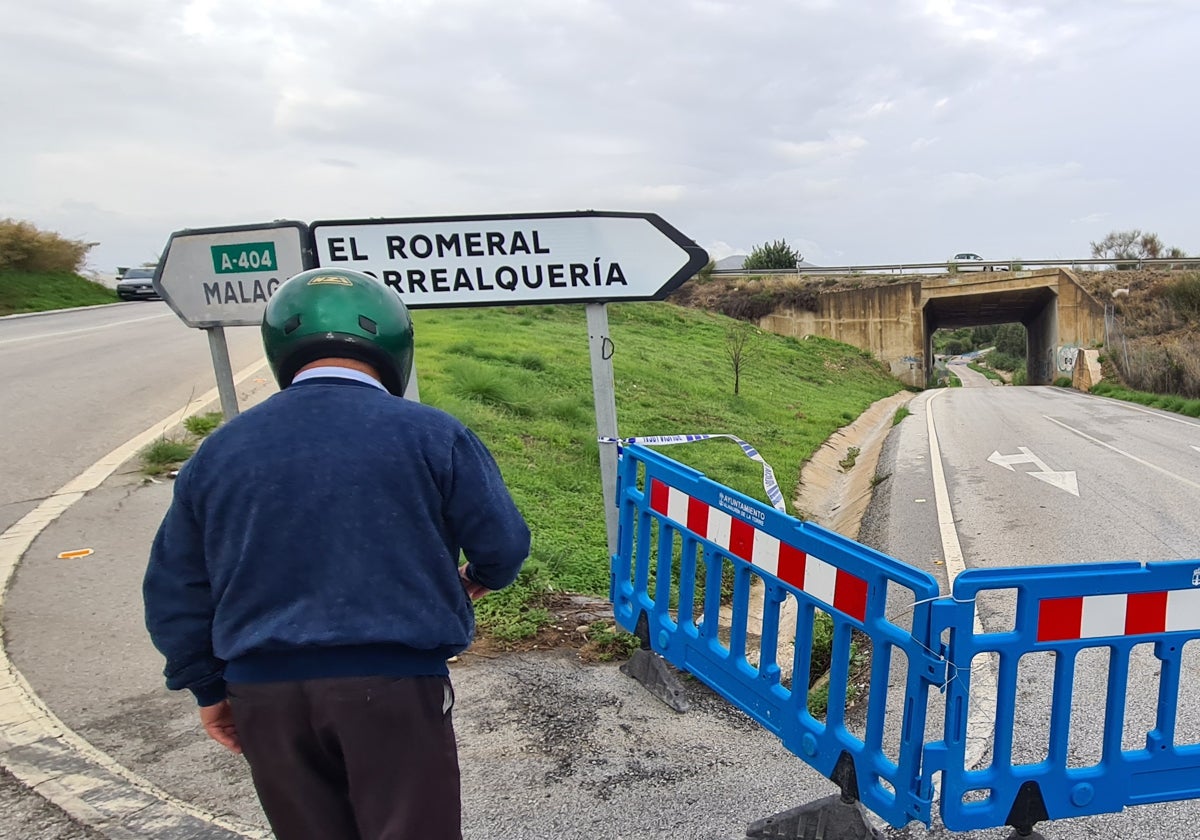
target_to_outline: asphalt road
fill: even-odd
[[[149,301],[0,319],[0,430],[0,476],[0,531],[8,527],[69,479],[120,444],[213,387],[214,379],[207,338],[203,331],[186,328],[163,302]],[[234,371],[263,356],[256,329],[232,328],[225,330]]]
[[[1088,563],[1097,561],[1194,559],[1200,556],[1200,522],[1194,514],[1200,499],[1200,423],[1188,418],[1052,387],[1002,388],[965,387],[926,392],[909,403],[913,413],[891,434],[878,471],[889,478],[878,485],[860,539],[931,574],[947,589],[948,570],[954,563],[940,540],[930,457],[930,425],[938,440],[955,529],[966,568]],[[1176,840],[1198,836],[1200,805],[1194,801],[1137,807],[1120,814],[1064,820],[1042,826],[1045,836],[1066,840],[1096,837],[1137,837],[1146,840]],[[1103,649],[1081,654],[1075,667],[1068,762],[1074,768],[1099,763],[1110,665]],[[1046,758],[1054,661],[1051,653],[1023,656],[1017,675],[1017,719],[1013,747],[1014,763],[1033,763]],[[1125,689],[1128,701],[1121,748],[1141,749],[1155,720],[1161,664],[1145,644],[1136,649]],[[1200,644],[1186,646],[1178,711],[1178,742],[1197,743],[1200,736]],[[1014,589],[987,591],[977,604],[984,633],[1002,633],[1014,628]],[[979,840],[1008,836],[1000,830],[953,835]],[[976,766],[987,767],[993,759],[989,739]],[[924,831],[910,828],[894,837],[924,837]],[[984,708],[981,720],[989,737],[989,712]]]
[[[967,362],[963,361],[951,362],[947,365],[953,374],[958,377],[961,382],[963,387],[969,388],[976,387],[992,387],[992,381],[982,374],[970,368]]]

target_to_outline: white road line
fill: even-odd
[[[0,340],[0,345],[10,344],[43,339],[49,339],[95,331],[128,324],[168,317],[174,313],[161,313],[154,315],[131,319],[88,327],[49,333],[45,333],[29,336]]]
[[[994,654],[977,658],[971,668],[965,769],[974,769],[982,759],[992,739],[994,712],[997,700],[997,668]],[[953,512],[948,493],[933,416],[932,402],[946,390],[942,390],[930,397],[926,404],[930,459],[939,527],[948,582],[948,590],[952,590],[954,580],[966,567],[954,522]],[[973,633],[978,636],[984,633],[978,610],[974,610]]]
[[[1059,426],[1092,442],[1128,458],[1161,474],[1167,476],[1195,489],[1200,489],[1200,483],[1194,482],[1138,457],[1087,434],[1047,415],[1043,415],[1044,418]]]
[[[246,838],[268,838],[269,832],[219,817],[180,800],[120,764],[75,733],[48,709],[9,657],[4,640],[0,636],[0,761],[13,775],[77,819],[96,828],[113,830],[112,837],[134,837],[132,833],[120,826],[121,820],[157,803],[167,807],[177,821],[199,819]],[[7,592],[21,559],[38,535],[74,504],[99,485],[132,456],[163,433],[219,398],[215,387],[109,453],[59,489],[0,535],[0,615]],[[265,366],[261,359],[235,374],[235,384],[240,384]],[[102,785],[112,789],[111,795],[97,798],[93,792]],[[105,814],[88,802],[103,801]],[[154,836],[171,837],[170,831],[161,831]]]

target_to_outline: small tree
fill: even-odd
[[[744,364],[752,354],[752,339],[756,328],[752,323],[739,321],[728,325],[725,332],[725,351],[731,365],[734,376],[734,384],[733,393],[736,397],[740,392],[740,377]]]
[[[1165,246],[1157,234],[1134,229],[1130,230],[1110,232],[1102,241],[1090,243],[1093,257],[1097,259],[1111,259],[1119,270],[1136,268],[1136,263],[1146,259],[1173,258],[1183,258],[1187,255],[1179,248]]]
[[[794,270],[802,258],[801,254],[787,245],[786,240],[780,240],[755,247],[742,265],[745,270]]]
[[[994,344],[997,352],[1015,357],[1019,359],[1025,359],[1027,352],[1027,332],[1024,326],[1018,323],[1009,323],[1000,326],[997,331]]]

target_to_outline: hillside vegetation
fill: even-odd
[[[20,313],[35,312],[83,306],[113,303],[119,301],[115,291],[103,285],[86,279],[70,271],[34,273],[14,271],[0,271],[0,316]]]
[[[547,591],[607,595],[609,576],[585,314],[580,306],[541,306],[496,309],[422,310],[414,313],[418,346],[418,378],[421,400],[459,416],[488,443],[533,533],[532,555],[517,586],[478,602],[480,624],[500,639],[524,636],[549,617],[542,607]],[[822,338],[801,341],[753,331],[742,363],[740,396],[733,396],[733,372],[726,351],[728,317],[665,303],[630,303],[609,306],[619,432],[623,436],[730,432],[754,445],[775,470],[786,500],[794,499],[801,466],[834,431],[853,420],[872,403],[902,388],[867,352]],[[665,453],[756,499],[764,499],[761,468],[730,441],[710,441],[670,447]]]
[[[57,233],[41,230],[29,222],[11,219],[0,219],[0,316],[21,313],[116,302],[118,298],[114,291],[102,285],[85,279],[77,274],[90,250],[97,244],[67,238]]]
[[[1078,273],[1080,284],[1115,314],[1110,324],[1105,369],[1129,389],[1154,394],[1200,399],[1200,271],[1137,270]]]

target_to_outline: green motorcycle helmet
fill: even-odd
[[[322,268],[305,271],[295,275],[280,285],[266,305],[261,330],[264,348],[271,369],[281,389],[288,387],[301,368],[321,358],[351,358],[370,365],[377,370],[386,389],[397,397],[403,395],[411,372],[414,352],[413,325],[408,309],[395,291],[371,276],[353,270]]]

